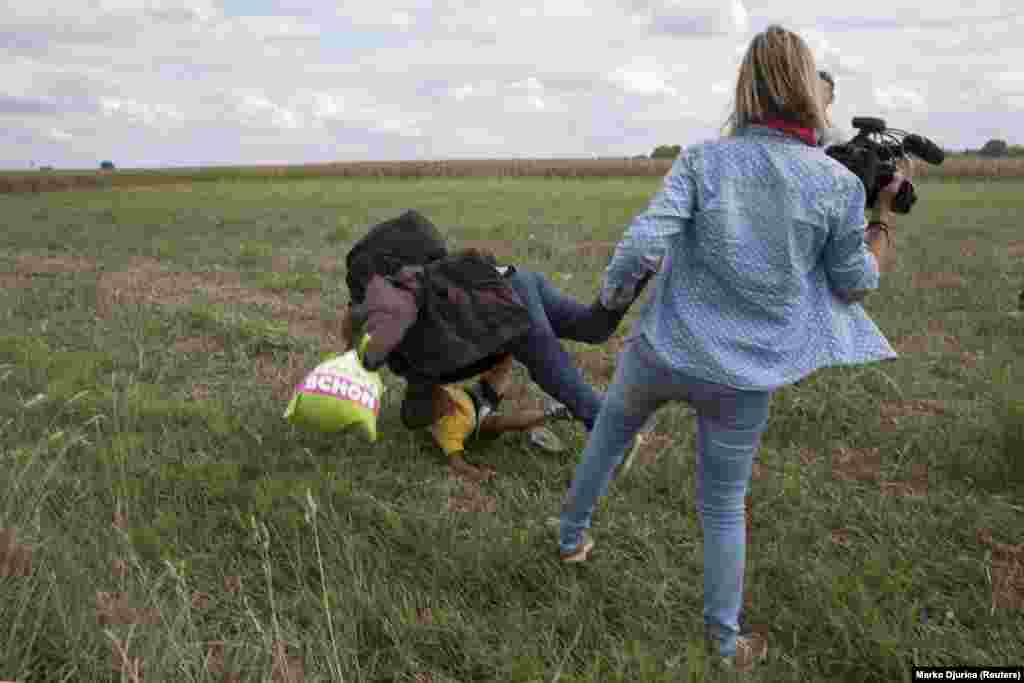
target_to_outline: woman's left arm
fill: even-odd
[[[668,238],[680,232],[691,217],[695,208],[696,188],[692,167],[685,150],[677,158],[666,176],[662,187],[651,201],[646,210],[635,218],[625,232],[606,270],[599,301],[609,310],[621,310],[629,306],[636,297],[637,284],[646,275],[657,270],[667,248]]]

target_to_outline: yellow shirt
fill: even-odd
[[[457,386],[450,385],[441,387],[448,395],[454,408],[447,414],[430,426],[429,430],[437,443],[448,457],[452,456],[463,452],[466,439],[475,431],[478,417],[474,402],[466,390]]]

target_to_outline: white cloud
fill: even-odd
[[[837,0],[822,0],[812,6],[796,0],[778,0],[765,7],[729,0],[619,0],[615,2],[458,0],[439,6],[429,0],[384,0],[343,5],[282,0],[260,1],[260,16],[229,16],[220,0],[101,0],[83,4],[60,0],[12,0],[0,10],[0,113],[5,124],[31,118],[32,134],[0,138],[0,160],[23,154],[30,140],[44,140],[89,165],[129,135],[140,159],[186,159],[191,163],[246,163],[254,159],[320,160],[433,155],[605,154],[646,152],[656,144],[695,142],[714,132],[727,114],[739,62],[754,31],[776,21],[804,36],[820,64],[838,77],[834,118],[841,126],[854,116],[879,114],[896,127],[912,128],[953,147],[979,146],[987,136],[1015,140],[1024,92],[1024,48],[1018,45],[1024,22],[998,0],[959,5],[943,0],[903,9],[878,0],[852,7]]]
[[[747,32],[749,25],[749,15],[741,0],[728,0],[722,3],[703,3],[690,0],[658,0],[637,13],[643,23],[647,25],[656,32],[674,35],[727,35]]]
[[[920,112],[925,109],[925,99],[915,90],[898,86],[889,86],[875,90],[875,100],[883,109],[901,111]]]
[[[303,118],[295,111],[272,101],[260,92],[242,92],[237,94],[238,100],[237,105],[244,122],[255,127],[271,126],[277,128],[288,130],[298,129],[304,122]]]
[[[659,73],[650,71],[637,71],[626,69],[619,69],[612,73],[609,78],[629,93],[641,95],[674,95],[678,93],[672,86],[668,85]]]
[[[453,95],[457,100],[461,101],[470,96],[474,93],[474,87],[470,84],[465,84],[460,86],[453,91]]]
[[[115,97],[102,97],[99,101],[102,113],[107,117],[134,123],[141,123],[148,126],[159,127],[164,127],[183,123],[185,119],[184,114],[174,106],[157,103],[145,103],[134,100]]]
[[[1001,93],[1014,94],[1024,94],[1024,71],[1004,71],[993,74],[990,80],[991,86],[997,91]]]

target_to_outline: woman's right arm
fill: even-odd
[[[696,187],[686,150],[678,156],[664,180],[663,185],[643,212],[634,218],[621,239],[605,272],[599,296],[600,303],[608,310],[621,310],[628,307],[636,298],[649,276],[659,269],[670,238],[681,231],[694,212],[696,200]]]

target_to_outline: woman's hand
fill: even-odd
[[[889,184],[880,189],[876,205],[879,216],[875,218],[888,224],[892,216],[892,203],[897,195],[904,180],[912,180],[914,167],[913,160],[908,157],[897,161],[895,165],[897,170]]]

